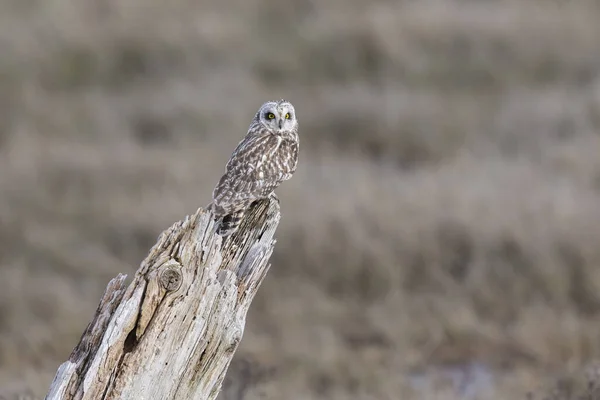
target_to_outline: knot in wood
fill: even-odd
[[[171,265],[168,266],[160,273],[159,280],[164,289],[168,291],[175,291],[179,289],[182,283],[182,275],[179,268],[175,266]]]

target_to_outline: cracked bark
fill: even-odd
[[[60,365],[47,395],[46,400],[96,399],[216,399],[227,370],[243,334],[247,311],[270,266],[268,262],[275,245],[274,234],[280,219],[278,200],[271,198],[254,205],[235,234],[224,239],[215,234],[214,218],[210,212],[201,208],[193,215],[175,224],[162,233],[127,287],[125,283],[126,276],[122,274],[110,281],[93,318],[67,361]]]

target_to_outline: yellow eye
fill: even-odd
[[[291,114],[287,113],[286,112],[285,119],[290,119],[290,115]]]
[[[272,113],[269,113],[267,116],[268,119],[274,119],[275,117],[276,116]]]

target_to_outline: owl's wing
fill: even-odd
[[[270,134],[265,134],[261,135],[250,135],[245,137],[238,145],[235,149],[226,165],[226,171],[238,173],[240,169],[245,169],[250,168],[254,170],[258,169],[265,161],[273,157],[281,142],[281,138]]]
[[[248,136],[238,144],[226,166],[226,171],[213,191],[213,198],[215,207],[224,213],[228,213],[239,207],[245,207],[251,202],[261,197],[275,186],[281,173],[272,161],[275,154],[282,140],[281,138],[273,135],[261,135],[259,136]]]

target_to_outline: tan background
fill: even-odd
[[[273,266],[252,307],[243,341],[230,373],[223,399],[522,399],[527,391],[561,386],[564,394],[586,384],[581,370],[600,355],[600,2],[589,0],[390,1],[327,0],[3,0],[0,9],[0,396],[43,396],[60,362],[66,359],[92,315],[106,283],[119,272],[133,273],[162,230],[209,202],[211,190],[261,102],[284,97],[296,105],[300,121],[301,157],[298,173],[278,190],[283,212]]]

